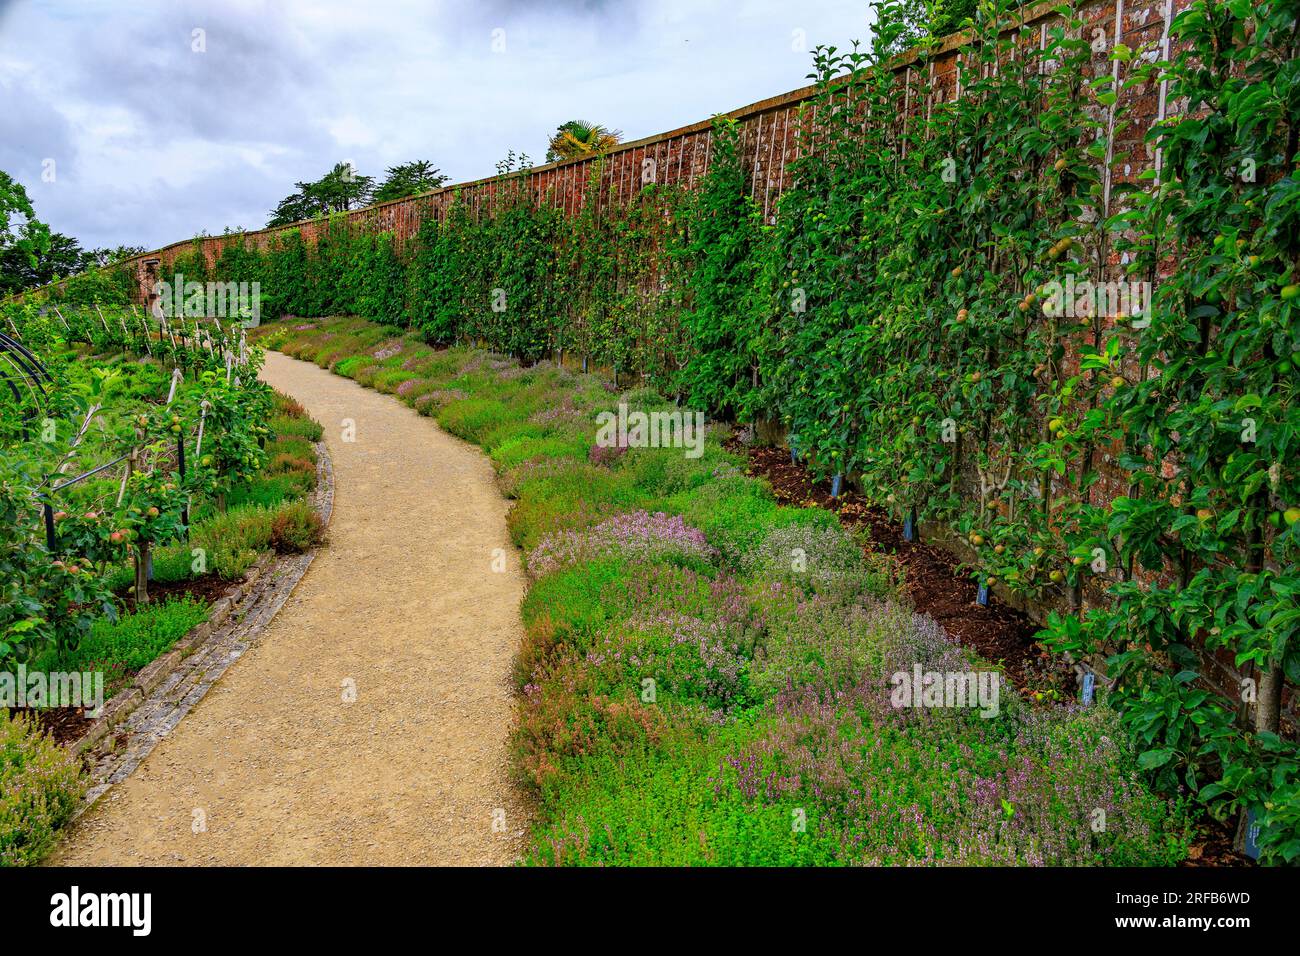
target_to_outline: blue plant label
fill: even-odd
[[[1247,856],[1254,860],[1258,860],[1260,853],[1258,841],[1262,827],[1258,822],[1256,809],[1249,809],[1247,813],[1245,832],[1244,851]]]
[[[987,584],[981,583],[979,586],[977,596],[977,603],[982,606],[988,606],[988,601],[989,597]]]
[[[831,498],[838,498],[840,495],[842,479],[842,475],[837,474],[833,477],[832,481]]]
[[[1084,706],[1091,706],[1094,700],[1095,690],[1095,675],[1090,671],[1084,673],[1082,682],[1081,697],[1081,701]]]
[[[904,540],[908,542],[912,542],[915,536],[914,529],[914,512],[909,512],[905,519],[903,533]]]

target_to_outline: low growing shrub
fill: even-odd
[[[70,819],[87,787],[75,758],[36,727],[29,717],[13,717],[0,709],[0,866],[24,866],[38,863],[52,845],[58,828]]]
[[[128,613],[120,613],[115,620],[99,619],[76,648],[61,654],[52,654],[39,662],[39,669],[50,671],[104,671],[106,695],[112,696],[125,685],[127,678],[169,650],[182,636],[208,618],[207,603],[185,596],[145,604]]]
[[[318,544],[323,536],[323,524],[319,515],[308,501],[296,501],[287,504],[278,509],[272,517],[270,531],[270,544],[277,553],[298,553],[306,551]]]

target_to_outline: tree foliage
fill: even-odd
[[[313,182],[299,182],[295,184],[295,191],[279,203],[267,223],[268,227],[283,225],[362,207],[368,204],[374,187],[374,177],[359,174],[350,162],[338,162],[320,179]]]
[[[402,198],[437,189],[450,179],[429,161],[419,160],[391,167],[386,170],[386,180],[373,192],[372,201],[378,203]]]
[[[599,154],[621,143],[622,133],[618,130],[611,130],[602,125],[582,120],[570,120],[560,125],[550,139],[546,158],[547,162]]]

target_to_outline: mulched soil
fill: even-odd
[[[223,596],[232,583],[219,577],[215,574],[211,573],[199,577],[182,581],[163,584],[151,582],[148,589],[149,599],[152,604],[171,599],[178,599],[188,596],[199,602],[213,603]],[[125,603],[129,610],[134,610],[135,604],[133,586],[117,591],[118,595]]]
[[[77,739],[84,734],[93,721],[85,716],[82,708],[35,709],[31,708],[7,708],[10,717],[34,717],[39,726],[53,738],[55,742],[61,745]]]
[[[62,745],[80,738],[94,721],[84,715],[84,708],[9,708],[9,714],[34,716],[39,724],[58,744]],[[210,604],[222,598],[232,583],[213,574],[208,574],[201,577],[185,581],[165,584],[151,583],[149,593],[151,603],[188,596]],[[106,685],[120,686],[128,682],[138,671],[134,669],[117,671],[105,677]],[[128,610],[135,610],[134,594],[124,590],[118,595],[124,602]]]
[[[895,557],[904,569],[905,590],[917,610],[937,620],[954,640],[976,651],[985,660],[999,664],[1023,698],[1032,703],[1037,692],[1048,700],[1077,698],[1073,669],[1061,659],[1045,650],[1033,639],[1039,628],[1027,615],[998,601],[991,593],[987,608],[976,603],[977,585],[952,554],[930,545],[903,540],[903,528],[881,509],[869,506],[851,490],[843,490],[838,499],[832,498],[830,481],[814,481],[804,465],[791,462],[788,450],[772,447],[748,446],[734,440],[728,448],[747,458],[747,474],[768,479],[779,502],[800,505],[814,505],[836,512],[844,526],[867,525],[875,549]],[[1256,865],[1232,849],[1235,826],[1206,819],[1200,822],[1184,866],[1202,867]]]
[[[1219,823],[1211,819],[1198,822],[1196,835],[1189,849],[1189,857],[1179,865],[1189,867],[1257,866],[1256,862],[1236,851],[1233,847],[1235,835],[1235,826],[1230,823]]]

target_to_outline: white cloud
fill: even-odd
[[[28,186],[40,217],[89,246],[134,243],[155,246],[231,226],[257,227],[297,180],[316,178],[340,160],[351,159],[362,173],[381,175],[387,165],[427,158],[458,182],[487,175],[510,148],[542,161],[550,131],[575,116],[607,124],[637,139],[805,85],[811,56],[791,51],[792,30],[804,29],[810,45],[845,42],[866,33],[867,5],[834,0],[739,0],[567,0],[538,5],[515,0],[392,0],[359,4],[345,0],[226,1],[144,0],[130,5],[55,0],[0,6],[0,166]],[[58,157],[59,182],[40,183],[41,159]],[[191,52],[193,28],[205,29],[207,52]],[[506,52],[492,52],[493,30],[505,30]]]
[[[376,141],[377,137],[372,129],[355,116],[350,115],[333,120],[327,123],[327,130],[340,147],[351,147],[356,146],[367,147],[373,145]]]

